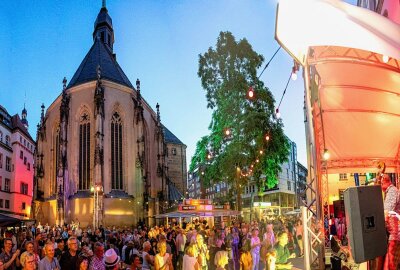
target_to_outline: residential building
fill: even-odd
[[[205,185],[203,181],[200,181],[201,179],[202,172],[197,168],[194,170],[189,172],[188,176],[187,191],[187,196],[188,198],[199,199],[205,199],[205,193],[206,189]]]
[[[186,175],[186,148],[161,122],[159,103],[153,109],[142,96],[140,90],[140,81],[137,79],[134,87],[118,63],[114,48],[115,41],[113,23],[104,2],[95,21],[93,35],[93,44],[68,84],[65,78],[59,95],[45,111],[43,106],[38,132],[36,177],[37,181],[35,207],[35,217],[39,222],[59,225],[73,221],[79,221],[82,226],[93,225],[131,225],[143,220],[150,225],[154,224],[154,216],[162,212],[167,208],[169,196],[173,187],[168,187],[173,183],[183,189]],[[176,159],[166,154],[176,148]]]
[[[22,219],[30,217],[33,192],[34,166],[34,161],[35,143],[28,131],[27,111],[24,106],[20,119],[18,114],[11,116],[4,107],[0,106],[0,213],[15,215]]]
[[[308,172],[307,168],[304,166],[299,162],[297,162],[297,176],[298,174],[296,189],[296,194],[297,206],[301,206],[303,205],[302,201],[306,199],[306,188]]]

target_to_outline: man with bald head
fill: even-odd
[[[38,266],[39,270],[60,270],[61,268],[57,258],[55,258],[55,253],[54,244],[50,241],[46,243],[44,247],[45,253],[45,257],[40,261]]]

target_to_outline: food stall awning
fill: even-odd
[[[210,211],[177,211],[156,215],[155,214],[155,218],[179,218],[194,217],[192,218],[199,217],[210,217],[231,216],[236,216],[241,215],[241,211],[231,210],[212,210]]]
[[[317,151],[317,159],[321,161],[325,148],[330,152],[330,158],[326,164],[329,173],[352,171],[357,172],[371,171],[371,167],[376,168],[377,161],[385,161],[388,171],[393,171],[399,166],[400,144],[400,26],[384,17],[369,10],[335,0],[304,0],[300,1],[280,0],[278,5],[276,25],[276,39],[291,56],[304,67],[304,78],[308,93],[314,124],[314,134]]]

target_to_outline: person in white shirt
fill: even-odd
[[[180,228],[179,233],[176,238],[176,249],[178,253],[178,259],[179,269],[183,269],[182,267],[184,252],[185,246],[187,239],[183,232],[183,229],[181,229]]]
[[[198,262],[196,257],[195,256],[195,248],[194,244],[190,244],[187,248],[186,250],[186,254],[183,257],[183,269],[186,270],[197,270],[201,269]]]

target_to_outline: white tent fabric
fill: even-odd
[[[370,10],[354,6],[338,0],[280,0],[278,6],[278,10],[276,18],[276,40],[300,63],[304,65],[306,60],[307,53],[310,46],[323,46],[327,45],[354,48],[375,52],[384,55],[400,60],[400,29],[399,25],[380,15]]]
[[[307,69],[305,80],[310,87],[311,104],[315,122],[314,131],[320,157],[324,149],[328,149],[331,156],[327,166],[330,173],[354,171],[358,172],[369,171],[375,161],[384,160],[390,172],[399,168],[400,142],[400,26],[376,13],[337,0],[305,0],[299,1],[281,0],[278,7],[276,30],[276,39],[291,55]],[[391,57],[384,61],[383,55]],[[294,18],[299,18],[294,23]]]

